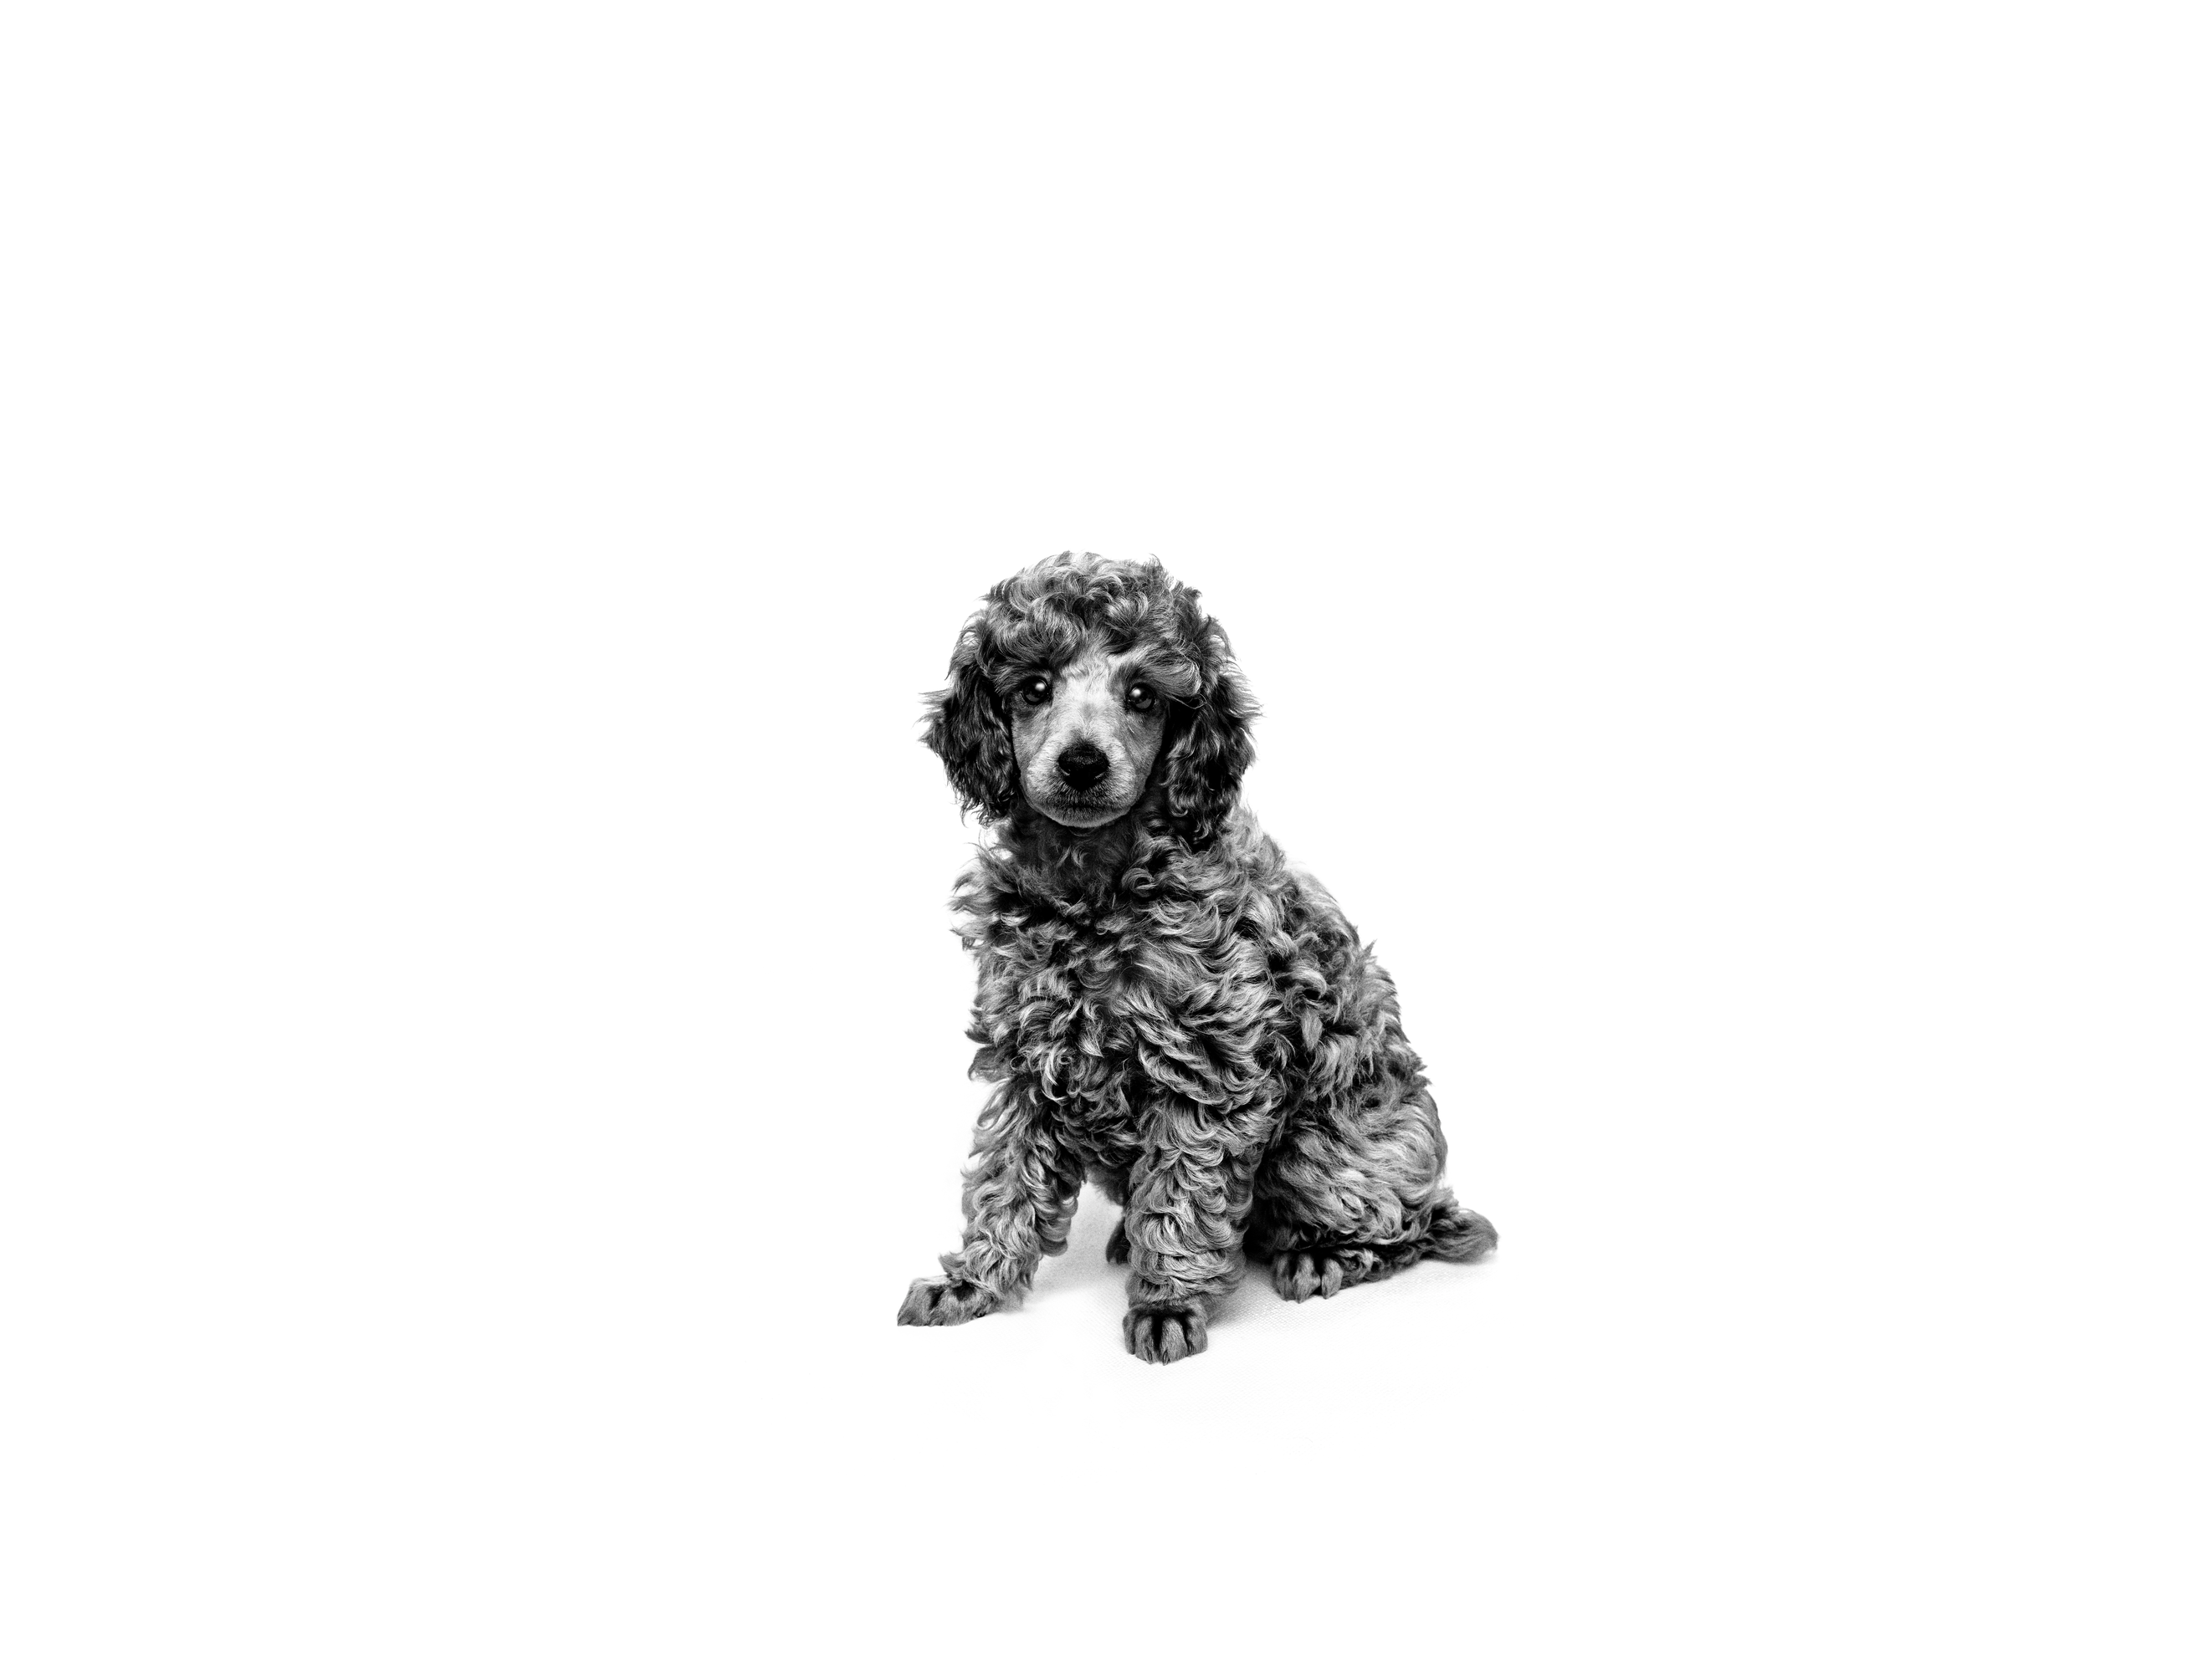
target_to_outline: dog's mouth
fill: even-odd
[[[1103,786],[1080,791],[1059,789],[1031,801],[1040,811],[1065,826],[1081,828],[1098,827],[1127,813],[1133,802],[1119,799],[1113,790]]]

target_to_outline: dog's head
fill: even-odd
[[[1126,815],[1153,788],[1174,829],[1194,842],[1206,838],[1235,800],[1240,779],[1253,754],[1247,725],[1255,712],[1220,626],[1200,611],[1197,592],[1177,583],[1158,565],[1062,553],[997,585],[963,631],[952,659],[949,688],[933,694],[926,743],[942,760],[960,799],[988,822],[1011,815],[1020,801],[1070,829],[1094,829]]]

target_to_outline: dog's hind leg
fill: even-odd
[[[1496,1246],[1497,1232],[1481,1216],[1460,1208],[1441,1180],[1445,1146],[1435,1111],[1416,1070],[1411,1077],[1385,1071],[1351,1097],[1306,1105],[1261,1166],[1246,1251],[1270,1262],[1270,1279],[1279,1295],[1291,1301],[1331,1296],[1345,1288],[1391,1276],[1425,1258],[1472,1260]]]
[[[1126,1208],[1129,1198],[1127,1176],[1095,1167],[1090,1170],[1090,1181],[1107,1198],[1125,1210],[1116,1222],[1104,1245],[1104,1257],[1109,1265],[1127,1265],[1130,1259]]]

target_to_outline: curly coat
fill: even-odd
[[[1042,1255],[1062,1253],[1085,1176],[1125,1209],[1107,1253],[1130,1266],[1125,1344],[1139,1358],[1166,1362],[1206,1349],[1208,1310],[1239,1281],[1246,1257],[1270,1261],[1275,1290],[1295,1301],[1390,1275],[1425,1257],[1471,1260],[1495,1246],[1496,1231],[1441,1184],[1446,1146],[1419,1059],[1402,1033],[1393,982],[1319,883],[1291,866],[1237,799],[1255,711],[1222,629],[1160,566],[1061,554],[1000,584],[963,630],[925,736],[963,802],[997,830],[955,888],[960,935],[978,961],[972,1073],[994,1083],[965,1180],[963,1246],[907,1294],[901,1324],[954,1325],[1015,1302]],[[1048,729],[1047,713],[1086,670],[1121,694]],[[1132,803],[1095,827],[1066,824],[1115,810],[1117,787]]]

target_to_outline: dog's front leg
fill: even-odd
[[[1041,1256],[1064,1252],[1082,1178],[1081,1162],[1055,1136],[1041,1100],[1023,1079],[1001,1082],[978,1125],[973,1158],[966,1172],[962,1207],[967,1222],[961,1249],[941,1257],[945,1276],[915,1280],[897,1313],[901,1325],[946,1325],[963,1323],[1016,1302],[1026,1289]]]
[[[1243,1240],[1262,1145],[1255,1124],[1182,1101],[1163,1104],[1149,1123],[1145,1150],[1131,1177],[1123,1226],[1131,1271],[1124,1328],[1126,1349],[1146,1362],[1169,1362],[1206,1350],[1206,1324],[1213,1303],[1236,1286],[1243,1271]]]

